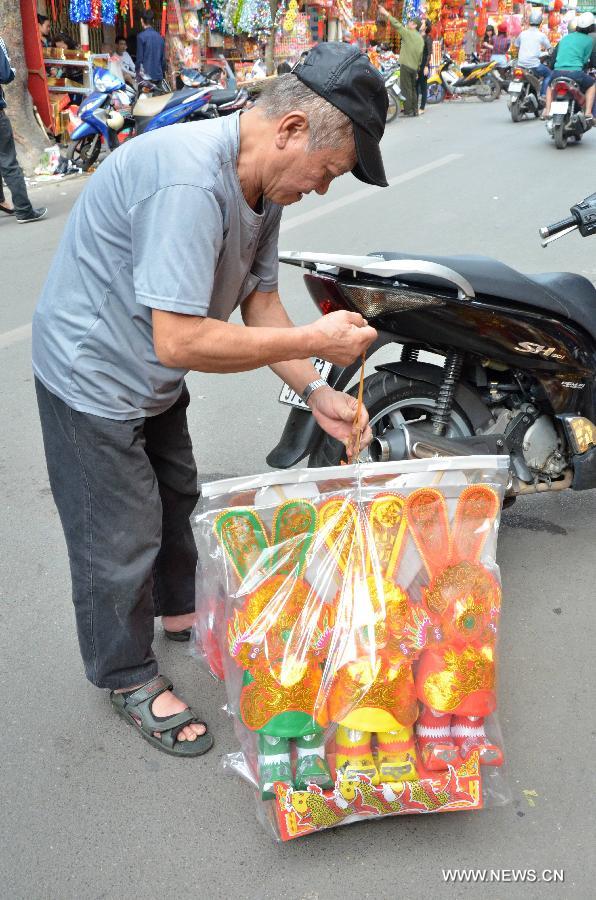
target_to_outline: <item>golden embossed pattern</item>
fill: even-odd
[[[432,708],[442,712],[452,712],[461,704],[463,700],[475,691],[492,691],[494,687],[495,673],[492,647],[484,646],[479,649],[469,645],[459,655],[454,649],[449,649],[444,652],[445,667],[441,672],[430,674],[425,680],[423,690],[425,700]]]

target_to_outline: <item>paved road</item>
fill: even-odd
[[[594,494],[555,496],[521,501],[505,514],[499,550],[505,589],[499,702],[514,803],[484,813],[395,819],[344,828],[283,846],[273,844],[255,820],[252,792],[242,783],[221,773],[221,757],[236,747],[231,724],[223,711],[224,693],[183,651],[155,638],[162,667],[209,719],[217,744],[202,761],[174,761],[150,748],[111,714],[106,695],[84,682],[74,633],[65,549],[47,483],[32,392],[28,323],[79,182],[39,188],[34,195],[52,210],[48,221],[23,230],[8,219],[0,221],[1,296],[0,311],[1,400],[0,469],[2,492],[0,591],[0,672],[4,711],[2,719],[0,896],[18,900],[101,900],[204,897],[246,900],[331,900],[352,898],[505,897],[510,885],[444,887],[441,870],[446,867],[565,869],[565,885],[524,885],[520,897],[593,897],[596,835],[593,797],[596,724],[594,697]],[[595,278],[594,246],[573,237],[542,252],[537,237],[537,225],[560,218],[572,203],[595,189],[596,135],[562,153],[555,150],[538,121],[512,126],[503,103],[446,105],[419,119],[390,125],[383,145],[391,189],[368,189],[346,176],[323,199],[309,197],[284,217],[282,247],[357,252],[385,249],[436,252],[483,251],[529,271],[571,269]],[[275,403],[279,385],[268,370],[240,376],[191,376],[190,426],[204,478],[264,470],[264,456],[279,434],[286,412]],[[282,274],[282,290],[295,321],[307,321],[314,315],[295,270]]]

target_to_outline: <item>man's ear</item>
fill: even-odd
[[[280,119],[277,126],[275,142],[278,149],[284,149],[291,140],[305,136],[309,131],[308,119],[305,113],[299,110],[288,113]]]

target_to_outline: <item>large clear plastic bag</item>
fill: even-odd
[[[500,574],[495,559],[501,504],[507,476],[507,458],[485,456],[349,466],[329,469],[302,469],[204,484],[203,509],[195,521],[201,563],[198,578],[196,639],[213,674],[224,680],[241,750],[227,757],[223,765],[247,778],[257,789],[259,816],[283,840],[353,821],[397,814],[476,809],[505,802],[509,796],[503,769],[502,741],[496,717],[496,648],[501,600]]]

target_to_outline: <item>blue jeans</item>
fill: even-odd
[[[67,543],[79,644],[87,678],[98,687],[113,689],[130,687],[151,680],[158,672],[152,648],[154,616],[184,614],[194,612],[197,554],[190,518],[198,499],[197,476],[185,415],[190,396],[185,386],[177,403],[158,416],[117,421],[75,411],[52,393],[36,378],[35,383],[50,485]]]
[[[552,70],[547,66],[543,64],[539,64],[538,66],[532,67],[532,72],[543,78],[543,81],[541,87],[540,95],[545,96],[549,84],[551,79],[552,74]]]
[[[595,79],[582,70],[564,70],[554,69],[549,80],[549,85],[556,77],[563,76],[572,79],[577,83],[581,91],[585,94],[589,88],[595,84]]]

